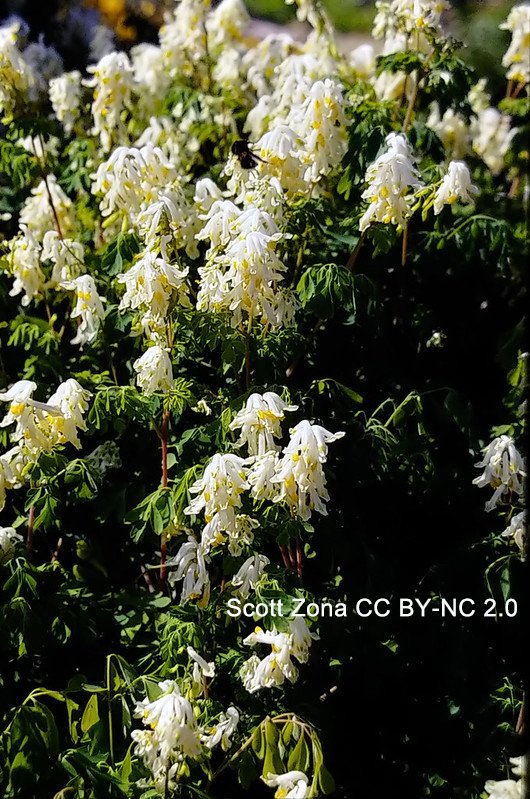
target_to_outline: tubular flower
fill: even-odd
[[[174,382],[171,359],[167,351],[158,345],[155,345],[148,348],[146,352],[138,359],[134,362],[133,367],[137,374],[137,383],[142,392],[147,396],[149,396],[156,392],[166,392],[171,390],[174,386]]]
[[[513,540],[519,549],[521,557],[521,559],[525,559],[526,553],[527,529],[526,512],[523,511],[513,516],[508,526],[502,534],[505,537]]]
[[[302,771],[290,771],[281,775],[269,773],[261,778],[268,787],[275,787],[278,789],[274,795],[275,799],[305,799],[310,796],[310,787],[308,778]]]
[[[183,583],[180,603],[184,604],[191,599],[200,599],[202,603],[207,604],[210,593],[210,583],[206,565],[208,561],[207,549],[189,535],[188,541],[182,544],[175,556],[167,560],[168,568],[177,567],[169,572],[168,579],[172,585],[182,579]]]
[[[274,438],[281,437],[281,422],[285,417],[285,411],[296,411],[298,406],[287,405],[275,392],[266,392],[262,395],[255,393],[250,395],[244,408],[238,412],[230,425],[230,430],[241,430],[237,446],[247,445],[249,455],[263,455],[269,451],[279,451],[280,447],[274,442]]]
[[[53,265],[51,278],[51,282],[57,284],[73,280],[80,274],[84,266],[84,248],[82,244],[71,239],[62,239],[55,230],[50,230],[45,233],[42,245],[42,251],[41,256],[42,260],[49,260]]]
[[[42,298],[45,287],[45,277],[40,265],[41,257],[40,247],[35,236],[27,229],[22,236],[17,236],[9,241],[8,246],[9,251],[7,263],[14,278],[13,286],[9,293],[11,297],[22,294],[21,304],[25,307],[33,300]]]
[[[518,128],[511,128],[511,118],[492,107],[489,107],[479,113],[477,117],[472,120],[471,130],[472,138],[472,148],[483,160],[494,175],[500,174],[504,167],[504,160],[513,139],[517,132]]]
[[[70,318],[80,318],[76,336],[71,340],[71,344],[78,344],[82,347],[86,344],[95,340],[101,321],[104,317],[103,298],[98,295],[94,279],[89,274],[84,274],[71,281],[65,281],[59,285],[66,290],[75,292],[76,304]]]
[[[345,436],[342,432],[333,434],[318,425],[312,425],[308,420],[303,420],[291,430],[291,439],[278,463],[277,472],[271,481],[279,484],[280,491],[273,501],[286,503],[293,514],[297,515],[304,521],[309,519],[313,510],[323,515],[327,515],[325,503],[330,498],[326,488],[326,478],[322,465],[327,459],[328,444]]]
[[[274,629],[266,632],[257,626],[256,631],[243,639],[243,645],[254,646],[258,644],[267,644],[271,646],[271,653],[261,660],[255,654],[248,659],[241,668],[240,673],[244,686],[250,694],[265,688],[282,685],[286,678],[294,684],[298,676],[298,670],[292,662],[291,637],[286,633],[279,633]]]
[[[491,511],[506,492],[513,492],[521,497],[523,490],[523,480],[526,476],[525,463],[512,438],[506,435],[495,438],[484,450],[484,458],[475,465],[479,468],[485,467],[483,474],[473,480],[473,484],[479,487],[490,486],[495,489],[494,494],[485,506],[486,511]]]
[[[206,662],[191,646],[187,646],[187,653],[193,663],[192,679],[193,687],[193,691],[192,692],[194,697],[200,696],[204,693],[205,683],[205,678],[213,678],[215,675],[215,666],[213,662]]]
[[[70,134],[80,113],[81,89],[81,73],[76,70],[62,74],[58,77],[51,79],[49,85],[49,97],[55,114],[57,118],[63,125],[66,134]]]
[[[440,116],[440,111],[437,103],[432,103],[431,111],[426,123],[439,137],[444,147],[447,157],[454,159],[461,159],[467,155],[470,149],[471,142],[470,131],[469,127],[464,117],[459,113],[450,108],[445,110],[443,116]]]
[[[260,554],[256,554],[249,557],[240,567],[234,576],[232,577],[231,584],[234,588],[237,595],[243,599],[247,598],[251,589],[254,589],[263,574],[266,567],[270,562],[266,556]]]
[[[512,38],[509,46],[502,60],[502,64],[507,70],[507,79],[515,81],[520,84],[526,84],[530,82],[530,3],[515,5],[511,10],[506,21],[499,27],[512,32]]]
[[[177,267],[166,262],[162,257],[158,257],[154,252],[147,250],[127,272],[119,274],[117,278],[118,282],[125,284],[126,290],[120,304],[120,309],[141,309],[161,318],[166,318],[170,302],[174,297],[180,305],[189,306],[186,279],[188,272],[187,268],[182,270]]]
[[[67,236],[72,233],[75,227],[73,204],[70,199],[59,185],[54,175],[49,175],[36,186],[31,191],[31,196],[27,199],[22,207],[19,218],[20,226],[32,232],[38,241],[42,241],[46,232],[59,226],[62,236]]]
[[[0,423],[0,427],[6,427],[14,423],[15,429],[11,436],[13,441],[20,442],[31,452],[51,449],[54,442],[48,434],[47,413],[61,415],[60,411],[46,404],[32,399],[32,395],[38,386],[33,381],[21,380],[12,385],[10,389],[0,394],[0,400],[9,402],[9,411]]]
[[[15,551],[17,544],[23,540],[22,536],[18,533],[17,533],[13,527],[0,527],[0,564],[4,563],[11,558]]]
[[[478,194],[478,188],[471,183],[471,177],[467,165],[461,161],[451,161],[448,167],[448,170],[435,194],[434,201],[434,211],[435,215],[440,213],[444,205],[448,204],[452,204],[458,200],[465,203],[472,203],[474,196]]]
[[[164,788],[174,774],[176,768],[174,764],[179,762],[183,756],[198,757],[202,752],[199,729],[191,704],[181,693],[177,683],[169,679],[158,684],[162,692],[158,698],[150,702],[147,697],[136,705],[135,716],[141,718],[148,730],[134,730],[131,735],[136,744],[135,751],[144,761],[147,767],[152,771],[155,782],[158,787]]]
[[[133,70],[127,54],[121,52],[111,52],[102,57],[96,65],[87,67],[87,71],[93,74],[93,78],[86,81],[85,85],[94,89],[93,101],[91,109],[94,122],[93,134],[99,135],[103,152],[109,153],[113,145],[121,143],[127,140],[126,128],[122,117],[124,110],[131,108],[132,94],[134,86]]]
[[[0,114],[6,123],[10,121],[18,103],[27,101],[29,91],[35,82],[35,78],[30,67],[27,63],[17,47],[17,36],[20,25],[16,24],[0,28]]]
[[[83,431],[87,429],[84,416],[88,408],[88,403],[91,393],[83,388],[75,379],[71,378],[60,384],[56,391],[48,400],[48,405],[59,410],[61,415],[51,415],[50,420],[51,426],[57,437],[58,443],[71,443],[77,448],[81,447],[78,436],[78,429]]]
[[[387,150],[368,167],[365,178],[368,186],[362,195],[362,199],[369,200],[370,204],[360,220],[359,229],[364,232],[373,222],[381,222],[404,228],[410,215],[413,196],[411,189],[417,190],[423,186],[419,173],[413,164],[412,151],[406,137],[402,134],[391,133],[386,137]]]
[[[201,741],[206,748],[211,750],[220,743],[223,751],[228,751],[231,745],[231,738],[237,727],[239,720],[239,713],[236,708],[230,705],[225,713],[221,713],[218,722],[213,726],[206,729],[201,735]]]

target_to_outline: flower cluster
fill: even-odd
[[[483,451],[485,456],[476,466],[484,469],[483,473],[473,480],[473,484],[482,487],[491,486],[495,492],[485,506],[486,511],[491,511],[506,494],[510,497],[514,494],[521,497],[523,490],[523,481],[526,476],[525,463],[512,438],[506,435],[501,435],[493,440]]]
[[[27,464],[35,462],[41,452],[47,452],[59,445],[69,443],[79,449],[80,445],[78,431],[86,430],[84,415],[88,407],[89,392],[82,388],[76,380],[70,378],[60,385],[45,403],[31,398],[38,385],[32,381],[22,380],[17,382],[6,391],[0,393],[0,401],[8,403],[8,411],[0,423],[0,427],[15,427],[9,436],[15,447],[2,455],[0,461],[0,509],[5,504],[5,488],[18,488],[23,482],[21,471]]]
[[[513,774],[520,779],[509,779],[497,781],[495,780],[488,780],[484,787],[490,799],[522,799],[526,796],[527,774],[527,762],[525,757],[510,758]]]
[[[502,62],[503,66],[507,68],[507,79],[523,85],[530,83],[530,4],[521,4],[513,7],[510,12],[507,19],[499,28],[511,31],[512,37],[509,47],[504,56]]]

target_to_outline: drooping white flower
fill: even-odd
[[[50,230],[45,233],[42,245],[42,250],[41,257],[43,261],[49,260],[53,265],[51,278],[51,282],[57,284],[72,280],[79,276],[84,267],[84,248],[81,243],[69,238],[65,239],[60,237],[57,231]]]
[[[286,122],[302,140],[303,144],[299,151],[300,160],[306,165],[304,177],[306,181],[316,182],[340,163],[347,149],[347,131],[348,123],[344,111],[344,99],[341,86],[328,78],[313,83],[305,100],[299,107],[295,106],[287,118]]]
[[[236,589],[234,593],[243,599],[247,598],[251,590],[255,588],[270,561],[266,556],[259,554],[255,554],[246,559],[232,578],[231,585]]]
[[[484,161],[494,175],[499,174],[504,167],[504,160],[513,139],[517,132],[518,128],[511,128],[511,118],[492,107],[489,107],[479,113],[477,117],[472,120],[471,130],[472,138],[472,148]]]
[[[48,400],[48,405],[59,410],[61,415],[50,415],[51,428],[57,439],[57,443],[71,443],[77,448],[81,447],[78,436],[78,430],[84,431],[87,429],[84,415],[88,408],[88,403],[91,393],[85,389],[73,378],[69,378],[59,385],[57,389]]]
[[[213,662],[208,662],[201,656],[189,645],[187,648],[187,654],[193,662],[192,678],[193,684],[193,696],[199,696],[204,693],[205,678],[213,678],[215,675],[215,666]]]
[[[356,77],[367,79],[373,75],[376,64],[375,53],[373,45],[366,43],[355,48],[350,55],[350,64],[355,72]]]
[[[520,84],[526,84],[530,82],[530,3],[523,3],[512,8],[506,21],[499,26],[501,29],[508,30],[513,34],[509,47],[502,59],[502,64],[508,70],[506,76],[508,80],[512,80]]]
[[[489,780],[486,782],[484,787],[490,798],[491,799],[524,799],[524,787],[523,780],[517,780],[510,779],[501,781]]]
[[[240,674],[244,686],[251,694],[263,688],[268,688],[282,685],[287,679],[294,684],[298,676],[298,670],[291,660],[292,653],[291,638],[287,633],[279,633],[274,629],[270,631],[265,631],[258,627],[257,629],[243,640],[243,645],[254,646],[258,644],[269,644],[272,652],[261,660],[255,655],[251,656],[241,667]]]
[[[31,194],[24,203],[20,212],[19,220],[20,226],[24,229],[31,231],[38,241],[42,241],[47,231],[60,226],[61,235],[67,237],[72,233],[75,227],[75,220],[73,204],[58,183],[56,177],[50,174],[31,190]]]
[[[72,319],[78,318],[79,322],[76,336],[71,340],[71,344],[79,344],[82,348],[85,344],[89,344],[96,338],[100,323],[104,316],[104,310],[103,306],[104,298],[99,296],[93,277],[87,274],[83,274],[70,281],[65,281],[59,285],[67,291],[74,291],[76,303],[71,315]]]
[[[239,720],[239,713],[235,707],[229,706],[225,713],[221,713],[219,719],[214,726],[207,728],[201,735],[201,740],[204,746],[208,749],[212,749],[220,743],[223,751],[227,751],[231,745],[231,738],[237,727]]]
[[[289,623],[289,631],[291,638],[291,645],[293,656],[301,663],[306,663],[309,656],[309,650],[313,640],[318,640],[319,636],[315,633],[311,633],[303,616],[295,616]]]
[[[168,159],[160,147],[148,143],[138,147],[118,147],[114,149],[107,160],[102,162],[97,169],[92,187],[92,194],[101,195],[100,208],[102,216],[106,217],[119,211],[131,224],[135,223],[139,214],[158,199],[159,192],[178,179],[176,168]]]
[[[74,125],[80,113],[81,87],[81,73],[76,70],[63,74],[50,80],[49,87],[49,97],[55,114],[57,118],[62,124],[67,135],[71,133]]]
[[[278,474],[280,459],[278,453],[272,450],[261,456],[255,457],[248,473],[248,482],[251,487],[251,493],[254,498],[258,500],[273,500],[279,496],[279,485],[272,480]]]
[[[166,68],[171,77],[180,76],[190,77],[204,69],[204,65],[208,52],[206,21],[209,4],[208,0],[182,0],[171,14],[166,14],[164,23],[159,32],[159,39],[165,62]]]
[[[281,775],[269,773],[261,778],[268,787],[275,787],[278,789],[274,795],[275,799],[305,799],[310,796],[310,787],[308,777],[301,771],[294,770]]]
[[[434,201],[434,211],[435,215],[440,213],[444,205],[448,204],[452,204],[458,200],[465,203],[473,203],[473,197],[479,193],[478,188],[472,184],[468,167],[463,161],[451,161],[448,167],[448,170],[435,194]]]
[[[484,457],[476,466],[484,469],[483,473],[473,480],[473,484],[481,487],[490,486],[495,489],[494,494],[485,506],[486,511],[490,511],[494,508],[506,492],[513,492],[521,497],[523,490],[523,480],[526,476],[525,463],[512,438],[506,435],[501,435],[493,440],[488,446],[483,449]]]
[[[381,222],[404,228],[411,213],[413,194],[412,190],[417,190],[423,186],[419,173],[414,165],[411,147],[403,134],[390,133],[386,138],[387,150],[368,167],[365,178],[368,185],[361,197],[369,201],[369,205],[359,222],[360,231],[364,231],[374,222]]]
[[[207,567],[208,558],[207,551],[195,538],[189,536],[188,541],[182,544],[174,557],[168,559],[166,564],[169,569],[168,580],[171,585],[182,580],[183,582],[180,603],[184,604],[193,599],[199,599],[202,603],[207,604],[210,593],[210,582]]]
[[[210,52],[214,52],[221,47],[225,48],[234,43],[241,41],[245,27],[249,24],[250,18],[247,10],[242,0],[221,0],[221,2],[211,10],[206,19],[206,29],[208,36],[208,47]]]
[[[230,425],[230,430],[241,430],[237,446],[247,445],[249,455],[263,455],[270,450],[279,451],[280,447],[273,440],[281,436],[281,422],[285,417],[285,411],[296,411],[298,406],[288,405],[275,392],[266,392],[262,395],[255,392],[248,397],[244,408],[237,413]]]
[[[430,113],[426,123],[439,137],[444,147],[447,157],[454,159],[462,159],[467,155],[470,149],[471,139],[469,126],[463,115],[450,108],[445,110],[442,117],[438,105],[435,101],[432,105]]]
[[[16,545],[23,540],[22,536],[12,527],[0,527],[0,564],[4,563],[11,558],[15,551]]]
[[[18,22],[11,25],[0,27],[0,115],[6,123],[10,121],[18,103],[23,104],[27,101],[29,92],[35,82],[35,77],[30,66],[23,57],[17,46],[17,38],[19,27]]]
[[[48,439],[45,412],[51,410],[46,404],[33,400],[32,395],[37,388],[37,384],[33,381],[21,380],[14,384],[6,391],[0,393],[0,401],[9,402],[9,408],[7,413],[0,423],[0,427],[7,427],[15,423],[15,429],[11,436],[13,441],[21,441],[31,452],[49,448],[54,444]]]
[[[94,122],[93,133],[99,136],[104,153],[110,152],[113,145],[126,143],[127,139],[127,132],[123,117],[123,112],[131,108],[134,79],[132,67],[127,55],[122,52],[110,52],[102,57],[96,65],[87,67],[87,71],[93,74],[93,78],[85,81],[85,85],[94,89],[91,110]]]
[[[158,683],[162,693],[156,700],[150,702],[147,697],[136,705],[135,716],[141,718],[148,730],[134,730],[130,735],[136,744],[135,751],[144,761],[147,767],[152,771],[155,784],[163,789],[174,774],[175,766],[184,756],[198,757],[202,751],[199,729],[192,705],[182,694],[176,682],[169,680]]]
[[[45,289],[45,277],[40,265],[41,257],[40,247],[36,238],[29,230],[25,230],[23,235],[15,237],[8,242],[8,262],[9,269],[14,278],[13,286],[9,293],[11,297],[23,294],[21,301],[22,306],[27,306],[33,300],[41,298]]]
[[[524,560],[527,537],[527,528],[526,515],[525,511],[523,511],[514,515],[509,524],[502,534],[505,537],[509,539],[513,539],[520,551],[521,556]]]
[[[290,441],[278,463],[277,472],[271,481],[279,484],[279,494],[273,500],[277,502],[285,502],[292,512],[304,520],[308,520],[314,510],[323,515],[328,515],[325,503],[329,498],[326,486],[326,479],[322,464],[327,460],[328,444],[344,436],[342,432],[333,434],[318,425],[312,425],[308,420],[303,420],[292,429]]]
[[[168,263],[153,252],[147,249],[126,273],[120,273],[117,277],[118,282],[125,284],[126,290],[120,302],[120,309],[144,310],[163,319],[167,316],[170,301],[174,299],[178,303],[184,306],[189,306],[186,278],[188,273],[188,268],[182,269]]]
[[[147,396],[149,396],[156,392],[165,392],[170,390],[174,387],[174,382],[171,359],[167,350],[157,345],[148,348],[144,354],[133,363],[133,367],[137,374],[137,383],[142,392]]]

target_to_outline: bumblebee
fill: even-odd
[[[238,159],[240,164],[243,168],[248,170],[255,169],[258,165],[258,160],[266,164],[265,160],[256,154],[250,149],[248,141],[244,140],[237,140],[232,144],[231,151]]]

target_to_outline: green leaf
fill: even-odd
[[[93,693],[90,697],[84,710],[81,721],[81,729],[84,734],[99,721],[98,701],[97,696]]]

